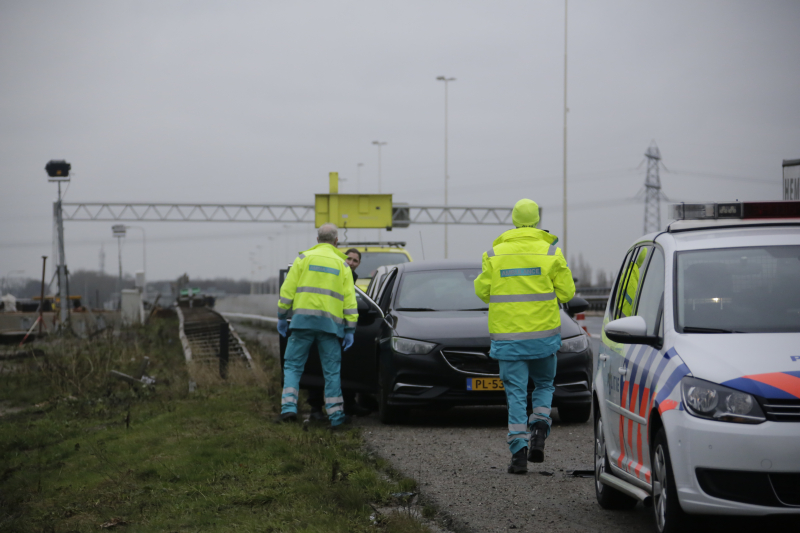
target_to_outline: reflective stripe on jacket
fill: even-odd
[[[533,359],[550,355],[561,347],[559,302],[567,302],[574,296],[575,288],[571,273],[560,249],[556,245],[558,238],[544,231],[533,228],[517,228],[504,233],[494,241],[492,249],[482,255],[482,274],[474,281],[476,295],[489,305],[489,329],[491,341],[491,356],[497,359],[512,360]]]
[[[278,318],[285,319],[292,316],[291,328],[320,330],[343,337],[345,333],[354,331],[358,318],[357,306],[353,279],[351,270],[345,261],[347,257],[340,251],[330,244],[321,243],[302,253],[293,263],[281,288],[278,306]]]

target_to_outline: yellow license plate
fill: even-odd
[[[502,391],[504,388],[502,380],[498,378],[467,378],[467,391]]]

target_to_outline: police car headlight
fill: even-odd
[[[688,413],[696,417],[729,422],[757,424],[766,420],[764,415],[758,403],[752,395],[723,386],[691,377],[684,377],[681,386],[683,402]]]
[[[578,336],[569,338],[564,340],[563,338],[561,348],[557,351],[566,353],[575,352],[581,352],[587,349],[588,345],[588,341],[586,335],[578,335]]]
[[[392,349],[396,352],[411,355],[422,355],[430,353],[435,348],[436,344],[427,342],[398,337],[391,337],[391,343]]]

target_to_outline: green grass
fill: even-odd
[[[0,371],[0,400],[12,404],[36,403],[36,407],[0,418],[0,531],[92,531],[109,522],[125,523],[125,531],[274,531],[331,532],[369,531],[414,532],[427,530],[402,513],[379,516],[377,525],[370,518],[374,507],[391,504],[391,493],[415,489],[413,480],[392,481],[380,473],[386,465],[365,455],[357,429],[331,435],[321,427],[303,433],[299,425],[277,425],[270,423],[279,402],[275,358],[248,344],[261,371],[254,374],[240,365],[233,365],[227,382],[220,381],[210,369],[186,368],[174,322],[161,323],[89,342],[74,339],[42,346],[47,356],[15,363]],[[106,376],[110,368],[132,374],[144,354],[152,358],[149,374],[159,380],[153,389],[135,388]],[[198,384],[197,392],[188,393],[189,374]]]

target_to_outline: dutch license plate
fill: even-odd
[[[467,378],[466,381],[467,382],[466,386],[468,391],[502,391],[504,388],[502,380],[498,378]]]

